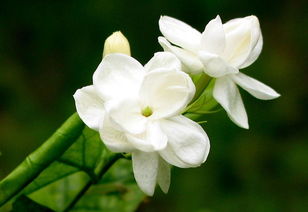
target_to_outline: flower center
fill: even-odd
[[[146,107],[142,110],[142,115],[146,117],[148,117],[152,115],[153,113],[152,109],[148,106]]]

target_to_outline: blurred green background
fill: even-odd
[[[191,169],[173,169],[171,189],[166,196],[157,189],[155,196],[146,200],[140,207],[139,212],[170,211],[184,212],[239,211],[308,211],[308,164],[307,93],[308,88],[307,59],[307,34],[308,19],[305,1],[291,0],[287,1],[243,0],[234,1],[220,0],[144,0],[134,1],[118,0],[94,1],[75,0],[59,1],[53,0],[33,1],[2,0],[0,7],[0,178],[4,177],[49,136],[75,109],[72,95],[77,88],[90,84],[93,73],[100,61],[104,39],[116,30],[121,30],[130,41],[133,56],[143,63],[150,59],[155,52],[162,50],[156,41],[159,35],[158,22],[160,15],[169,15],[184,21],[202,31],[209,20],[219,14],[224,22],[233,18],[254,14],[259,17],[264,38],[264,50],[256,63],[242,71],[269,85],[283,95],[279,99],[272,101],[259,101],[241,90],[250,121],[250,130],[240,129],[231,122],[223,111],[217,114],[209,115],[207,123],[203,125],[211,140],[211,151],[207,162],[199,168]]]

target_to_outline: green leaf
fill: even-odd
[[[82,133],[74,144],[59,158],[55,161],[46,169],[30,184],[24,189],[23,193],[28,194],[37,190],[51,183],[66,177],[80,171],[82,171],[88,174],[94,181],[97,177],[97,173],[95,171],[96,167],[101,163],[105,164],[110,156],[114,154],[108,151],[101,141],[98,133],[92,130],[87,127],[86,126]]]
[[[205,114],[217,112],[219,110],[214,110],[217,108],[218,104],[216,100],[214,98],[212,94],[215,83],[215,79],[212,79],[205,90],[203,92],[199,97],[198,99],[188,106],[185,112],[186,113],[201,114]]]
[[[39,204],[38,204],[29,198],[23,195],[21,195],[13,205],[11,212],[52,212],[54,211],[50,209]]]
[[[99,184],[92,187],[81,199],[71,211],[76,212],[98,212],[102,211],[107,212],[132,212],[136,210],[140,203],[145,197],[144,193],[140,191],[138,187],[135,182],[132,171],[132,166],[130,161],[123,159],[121,159],[109,170],[99,183]]]
[[[112,166],[98,183],[97,185],[93,185],[82,197],[70,211],[83,212],[93,211],[94,212],[104,211],[109,212],[117,211],[126,212],[134,212],[145,196],[140,190],[134,181],[131,162],[124,159],[122,159]],[[56,211],[64,211],[75,196],[81,191],[83,187],[92,180],[83,172],[78,172],[58,180],[52,183],[42,187],[34,192],[28,195],[32,200],[42,205],[44,205]]]
[[[101,178],[109,169],[122,155],[110,152],[103,144],[98,133],[86,127],[76,136],[78,132],[74,131],[74,137],[70,134],[70,129],[75,130],[74,126],[69,125],[75,122],[70,121],[65,124],[46,142],[32,154],[10,175],[0,184],[0,188],[10,190],[10,186],[13,186],[15,192],[19,192],[14,201],[13,195],[16,193],[9,193],[10,197],[1,194],[6,203],[7,199],[13,201],[13,210],[18,211],[37,211],[41,210],[68,211],[87,211],[91,206],[94,210],[101,211],[122,211],[126,212],[134,211],[142,200],[144,196],[135,183],[132,172],[131,161],[124,160],[113,167],[102,181]],[[25,182],[21,185],[15,186],[13,182],[26,179],[30,182]],[[69,144],[61,145],[61,142],[68,141],[67,137],[75,140],[69,140]],[[75,116],[76,123],[79,128],[79,117]],[[29,174],[25,168],[31,169]],[[21,174],[26,173],[26,178]],[[52,142],[56,142],[56,147]],[[45,160],[47,156],[48,164]],[[64,138],[62,141],[58,138]]]
[[[132,172],[131,162],[123,159],[117,163],[108,171],[109,167],[122,155],[110,152],[103,144],[98,133],[86,127],[75,143],[59,158],[49,166],[33,181],[20,193],[26,195],[33,201],[41,205],[43,205],[56,211],[89,211],[89,207],[93,211],[122,211],[126,212],[134,211],[142,200],[144,196],[135,183]],[[107,171],[106,175],[100,180],[101,176]],[[17,199],[15,204],[21,200]]]
[[[80,135],[84,127],[84,123],[80,119],[77,113],[75,113],[45,142],[36,150],[32,153],[14,170],[5,178],[0,182],[0,207],[12,198],[31,182],[47,167],[55,160],[61,156],[76,140]]]
[[[97,166],[107,165],[110,156],[115,155],[107,150],[100,139],[99,134],[86,126],[82,133],[72,146],[59,158],[48,167],[30,184],[24,189],[22,193],[27,195],[36,201],[57,211],[62,210],[69,205],[69,204],[85,185],[89,182],[97,180],[98,177]]]
[[[71,163],[72,165],[84,170],[90,169],[94,169],[96,166],[100,157],[105,150],[99,135],[97,132],[86,127],[83,132],[81,136],[79,138],[61,157],[60,161],[65,163]]]
[[[62,178],[64,178],[75,173],[79,171],[79,169],[75,167],[69,166],[59,162],[56,161],[53,163],[46,169],[31,183],[21,192],[24,194],[30,194],[35,191],[52,183]]]
[[[60,178],[52,183],[42,187],[39,189],[27,195],[34,201],[40,204],[48,207],[56,211],[63,211],[67,207],[68,207],[70,203],[74,198],[83,188],[89,181],[90,183],[90,178],[83,172],[77,172],[62,178]]]

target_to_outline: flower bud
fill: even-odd
[[[106,39],[104,44],[103,57],[104,57],[109,54],[114,53],[122,53],[130,56],[130,46],[128,41],[126,37],[119,31],[115,32]]]

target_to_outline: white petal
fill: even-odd
[[[140,100],[143,108],[148,106],[152,109],[153,113],[149,118],[154,119],[158,119],[164,117],[169,117],[180,113],[186,106],[190,101],[195,91],[195,87],[190,77],[186,73],[179,71],[150,71],[145,77],[140,90]]]
[[[242,73],[237,73],[239,74],[232,75],[233,80],[240,86],[256,98],[264,100],[268,100],[276,98],[280,96],[278,93],[268,86],[259,81],[248,76]]]
[[[161,129],[159,122],[155,122],[149,121],[147,124],[146,130],[144,133],[135,135],[131,134],[127,134],[127,137],[130,143],[135,146],[135,148],[139,149],[141,151],[147,152],[151,152],[161,150],[165,148],[166,147],[168,138],[167,137]]]
[[[234,67],[242,68],[246,67],[252,63],[259,55],[262,48],[262,42],[260,43],[255,52],[254,50],[262,36],[258,19],[254,16],[248,16],[243,18],[239,18],[231,20],[223,25],[224,27],[226,38],[226,46],[224,54],[224,58]]]
[[[132,159],[134,176],[138,185],[143,192],[148,195],[151,196],[155,193],[154,192],[156,184],[158,168],[158,163],[159,157],[157,153],[146,153],[139,151],[137,151],[132,153]]]
[[[143,66],[137,61],[133,58],[123,54],[108,54],[102,61],[96,70],[93,76],[93,83],[99,94],[105,101],[115,99],[127,98],[133,96],[137,96],[143,77],[145,72]]]
[[[160,151],[160,155],[169,163],[176,166],[183,167],[195,167],[201,165],[205,161],[207,157],[209,152],[210,146],[209,140],[207,135],[200,125],[185,117],[181,115],[165,120],[161,120],[161,125],[162,129],[168,137],[168,148]]]
[[[182,70],[186,72],[187,73],[196,73],[196,74],[201,72],[203,68],[203,65],[197,56],[193,53],[189,51],[173,46],[163,37],[159,37],[158,39],[159,43],[165,51],[170,52],[176,55],[178,59],[182,62]]]
[[[164,132],[162,130],[160,126],[159,122],[149,122],[147,126],[147,132],[146,139],[148,143],[151,143],[154,148],[155,151],[157,151],[165,148],[167,144],[168,139]]]
[[[139,104],[136,100],[126,99],[125,100],[119,101],[117,105],[113,105],[109,112],[110,119],[120,126],[124,131],[129,133],[136,134],[142,133],[145,131],[146,127],[147,120],[145,116],[142,115],[141,108]]]
[[[210,76],[216,78],[224,76],[224,75],[238,73],[238,69],[233,67],[228,64],[219,56],[218,55],[203,51],[200,51],[199,53],[199,57],[202,62],[204,66],[204,72]]]
[[[186,163],[179,158],[170,145],[167,145],[167,147],[159,152],[160,156],[170,164],[171,164],[177,167],[182,168],[188,168],[195,167],[190,164]]]
[[[201,33],[187,24],[181,21],[171,17],[165,16],[161,16],[159,22],[159,27],[161,32],[170,42],[183,48],[191,51],[195,51],[199,49],[200,48],[201,34]]]
[[[249,55],[246,59],[245,62],[238,68],[242,68],[240,69],[247,67],[253,63],[259,56],[261,52],[263,45],[263,38],[261,33],[258,41],[256,45],[252,50]]]
[[[227,77],[217,78],[214,86],[213,95],[216,100],[225,110],[232,121],[239,126],[247,129],[249,128],[248,124],[248,120],[244,105],[243,104],[241,96],[238,89],[236,85],[232,80],[231,78],[226,76]]]
[[[149,72],[150,71],[156,70],[159,69],[172,70],[176,70],[180,71],[181,69],[181,63],[174,54],[167,52],[157,52],[145,66],[145,70]]]
[[[100,136],[105,145],[112,151],[115,152],[132,152],[135,148],[128,141],[125,134],[115,125],[111,122],[110,123],[109,117],[105,117],[103,125],[102,124],[99,133],[100,131]]]
[[[169,189],[171,178],[171,174],[170,165],[167,163],[161,158],[159,158],[159,166],[158,170],[157,181],[160,187],[164,193],[167,193]]]
[[[101,122],[103,122],[104,114],[104,107],[103,100],[97,95],[96,91],[93,86],[87,86],[77,90],[73,96],[75,100],[76,109],[79,116],[82,120],[88,127],[97,131],[98,131]]]
[[[202,50],[212,53],[220,55],[223,51],[225,47],[225,35],[222,23],[220,18],[218,14],[217,17],[209,22],[205,28],[204,32],[202,34],[201,42]]]

